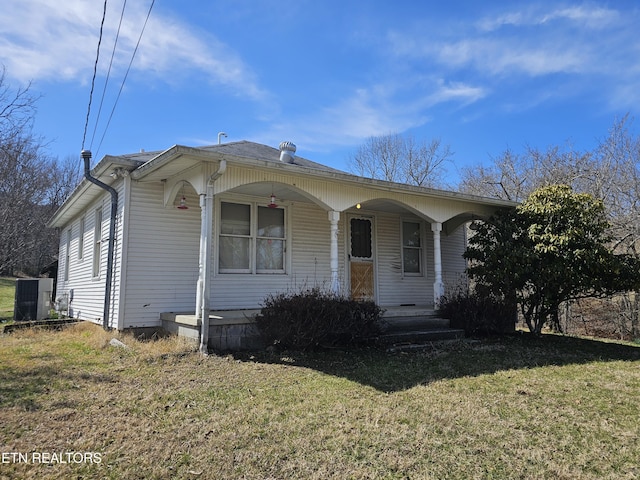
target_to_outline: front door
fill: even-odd
[[[356,216],[350,218],[349,224],[350,240],[349,246],[350,282],[350,289],[352,298],[359,300],[374,300],[374,269],[373,234],[373,221],[372,217]]]

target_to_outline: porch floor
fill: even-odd
[[[464,331],[450,328],[449,320],[438,317],[432,306],[386,306],[382,319],[382,333],[377,340],[379,344],[386,346],[389,351],[420,348],[431,344],[431,342],[464,338]],[[212,311],[209,318],[209,327],[210,345],[219,350],[228,350],[243,349],[243,344],[255,349],[259,344],[259,337],[253,317],[261,311],[257,309]],[[189,312],[183,313],[168,312],[160,314],[164,330],[195,339],[199,338],[199,324],[194,313]]]
[[[415,319],[419,317],[435,317],[436,313],[433,307],[428,305],[424,306],[395,306],[381,307],[384,311],[382,318],[387,324],[409,324],[411,319]],[[260,312],[260,309],[247,309],[243,310],[222,310],[210,312],[209,321],[209,325],[230,325],[254,323],[253,317]],[[195,313],[191,312],[165,312],[160,314],[161,321],[171,321],[182,324],[192,326],[198,326]]]

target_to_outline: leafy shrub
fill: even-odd
[[[440,299],[439,315],[450,320],[450,328],[464,329],[466,336],[478,335],[501,334],[514,332],[517,314],[516,305],[510,305],[505,301],[490,294],[488,290],[481,288],[471,291],[466,288],[460,288]]]
[[[306,350],[318,347],[344,347],[364,343],[379,333],[379,323],[382,311],[373,301],[356,301],[343,296],[313,288],[294,293],[282,293],[270,295],[265,299],[261,311],[255,318],[257,326],[263,339],[267,345],[275,345],[279,347],[300,350]]]

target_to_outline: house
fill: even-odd
[[[245,140],[197,148],[177,145],[163,151],[104,157],[89,171],[90,152],[83,152],[86,176],[50,221],[50,226],[61,229],[57,294],[58,307],[72,317],[92,321],[113,329],[156,330],[161,328],[200,339],[202,350],[209,346],[241,347],[253,325],[248,311],[259,309],[267,294],[315,286],[373,301],[383,307],[411,305],[433,308],[447,284],[453,285],[464,279],[465,262],[462,255],[466,245],[466,223],[513,204],[480,197],[365,178],[329,168],[296,155],[296,146],[283,141],[278,149]]]

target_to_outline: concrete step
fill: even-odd
[[[391,345],[396,346],[401,345],[422,344],[426,342],[433,342],[437,341],[461,339],[465,336],[464,330],[447,328],[440,329],[418,330],[399,331],[384,333],[379,338],[379,342],[384,345]]]
[[[450,328],[450,323],[448,319],[440,318],[433,309],[418,309],[404,310],[400,309],[385,313],[383,317],[382,333],[379,339],[379,343],[387,347],[390,351],[426,348],[430,342],[453,340],[464,338],[464,330]]]
[[[386,332],[406,331],[448,329],[450,323],[448,319],[440,318],[434,315],[424,315],[422,316],[407,316],[383,317],[383,330]]]

